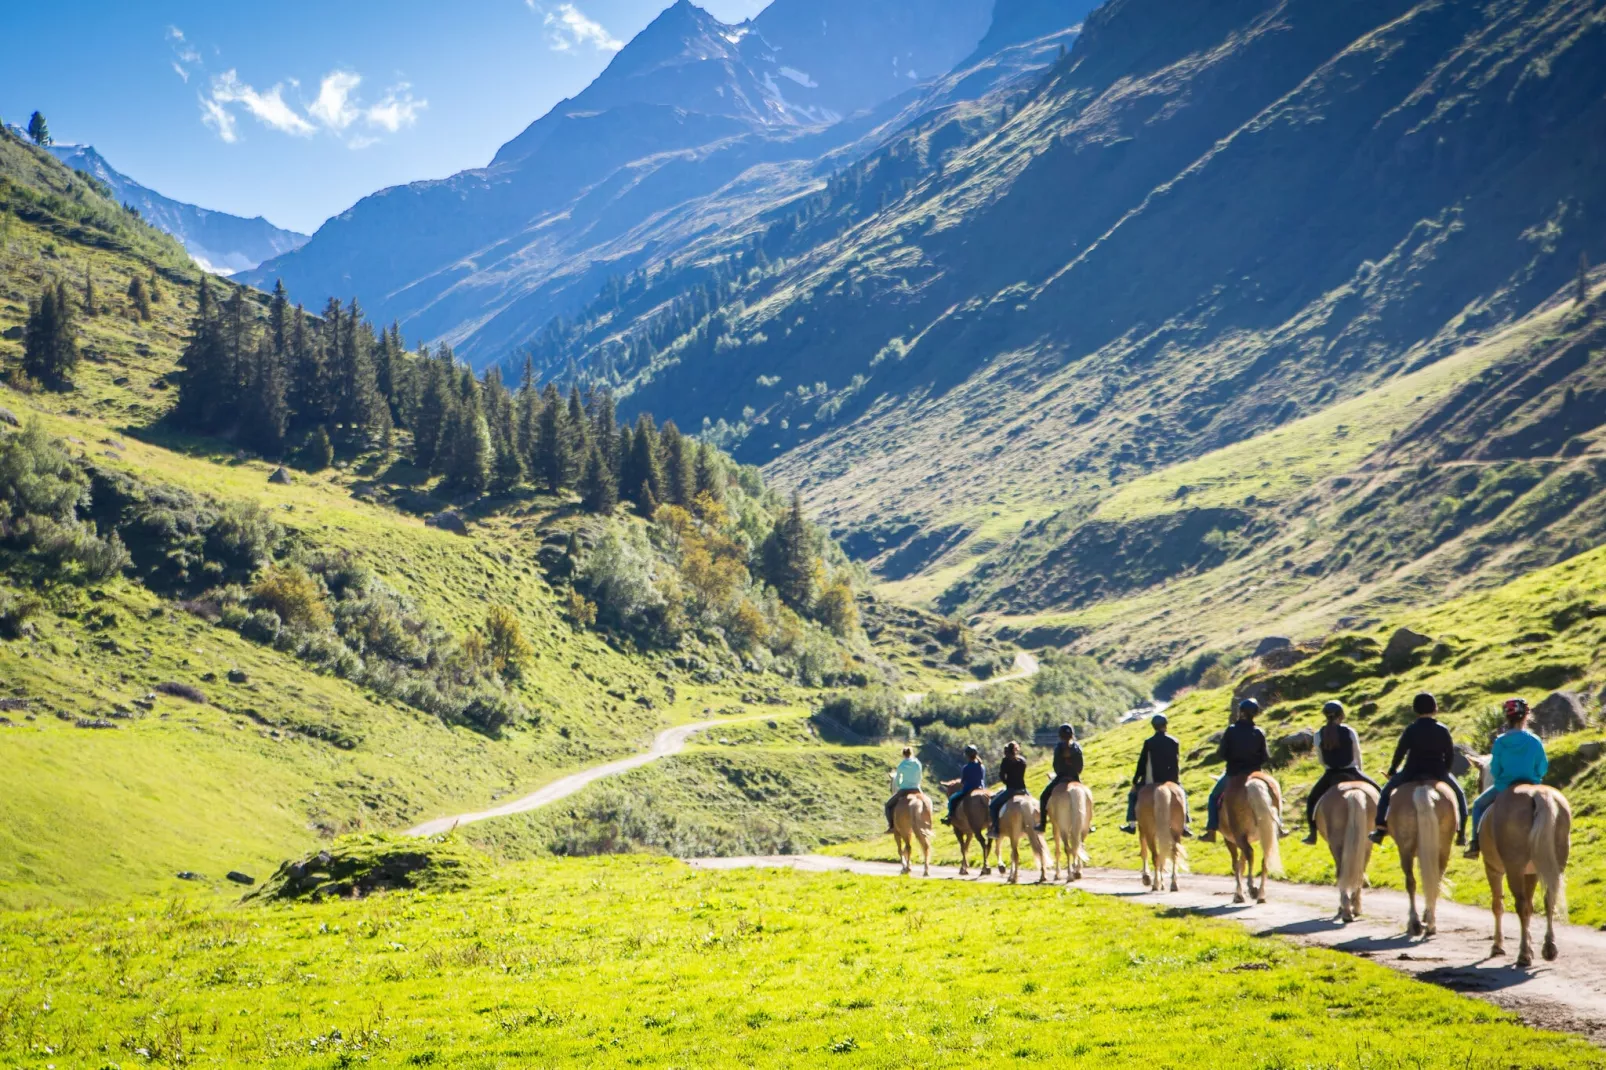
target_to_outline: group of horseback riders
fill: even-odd
[[[1438,705],[1433,695],[1423,692],[1413,699],[1414,720],[1401,734],[1382,787],[1363,772],[1360,741],[1339,701],[1327,701],[1317,743],[1324,771],[1306,797],[1307,844],[1316,844],[1316,808],[1325,792],[1347,782],[1366,782],[1380,793],[1371,840],[1379,844],[1387,834],[1387,816],[1391,798],[1402,785],[1424,781],[1443,782],[1455,796],[1458,816],[1457,845],[1465,846],[1469,811],[1465,795],[1453,772],[1455,751],[1450,729],[1437,719]],[[1529,708],[1525,700],[1513,697],[1503,704],[1506,729],[1494,740],[1490,761],[1492,786],[1479,795],[1470,808],[1473,836],[1466,857],[1479,856],[1477,829],[1480,818],[1499,793],[1517,784],[1540,784],[1549,766],[1542,740],[1527,728]],[[1215,760],[1226,764],[1209,794],[1204,842],[1216,840],[1222,795],[1232,779],[1261,772],[1271,761],[1265,733],[1254,723],[1261,707],[1254,698],[1244,698],[1237,706],[1235,718],[1222,734]],[[1168,720],[1162,712],[1149,718],[1154,733],[1143,742],[1128,795],[1123,833],[1136,833],[1135,812],[1142,787],[1180,782],[1180,742],[1167,733]],[[1080,782],[1085,759],[1071,724],[1062,724],[1053,755],[1053,776],[1039,797],[1037,832],[1044,832],[1049,799],[1059,784]],[[1000,769],[1003,785],[988,801],[993,836],[997,835],[999,814],[1010,798],[1027,793],[1026,763],[1016,742],[1007,743]],[[956,805],[972,792],[986,788],[986,771],[975,746],[966,746],[957,790],[948,795],[946,824],[951,822]],[[903,794],[921,791],[922,766],[908,746],[894,774],[896,789],[885,808],[890,834],[894,805]],[[1191,838],[1184,795],[1182,836]]]

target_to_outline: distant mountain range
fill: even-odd
[[[461,355],[482,366],[521,346],[557,315],[570,315],[596,295],[605,280],[669,258],[701,237],[725,229],[819,185],[857,145],[866,150],[907,118],[902,108],[974,50],[989,29],[994,0],[777,0],[749,23],[727,25],[686,0],[678,0],[622,49],[590,87],[554,108],[500,149],[487,167],[380,191],[326,222],[305,246],[242,274],[245,280],[268,287],[279,277],[297,295],[355,294],[378,321],[398,320],[408,337],[451,341]],[[1090,4],[1061,3],[1069,26]]]
[[[253,268],[266,260],[301,247],[308,239],[306,235],[276,227],[261,217],[249,219],[223,212],[213,211],[169,198],[144,186],[114,169],[94,147],[86,145],[51,145],[48,150],[69,167],[86,172],[109,186],[115,199],[138,210],[144,219],[178,239],[202,268],[221,274],[231,274]]]

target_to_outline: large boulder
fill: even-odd
[[[1451,770],[1453,775],[1459,779],[1467,775],[1472,770],[1472,764],[1468,755],[1476,755],[1481,758],[1487,758],[1474,749],[1462,744],[1456,744],[1453,755]]]
[[[1289,637],[1269,636],[1260,640],[1254,651],[1254,657],[1262,657],[1274,651],[1286,649],[1294,645]]]
[[[1402,626],[1393,633],[1383,651],[1382,662],[1385,669],[1393,670],[1405,667],[1410,661],[1413,654],[1420,648],[1432,644],[1432,638]]]
[[[1313,656],[1313,651],[1291,646],[1275,649],[1260,656],[1260,661],[1263,668],[1269,671],[1278,672],[1285,670]]]
[[[1313,751],[1317,746],[1318,734],[1317,730],[1309,728],[1301,728],[1281,737],[1276,742],[1276,746],[1292,754],[1307,754]]]
[[[462,516],[454,510],[445,510],[425,520],[427,525],[460,535],[468,535],[467,525]]]
[[[287,485],[292,483],[292,478],[286,467],[280,466],[268,477],[268,482],[272,484]]]
[[[1544,737],[1554,736],[1581,730],[1587,726],[1588,714],[1583,697],[1579,693],[1570,691],[1555,691],[1532,708],[1530,725],[1537,734]]]

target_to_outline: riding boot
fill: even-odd
[[[1387,835],[1387,831],[1385,827],[1377,827],[1370,832],[1368,837],[1373,844],[1382,844]]]
[[[1128,823],[1120,826],[1120,831],[1127,834],[1135,834],[1137,830],[1135,825]]]
[[[1463,847],[1467,846],[1467,838],[1465,832],[1461,830],[1458,830],[1455,839],[1455,845]]]
[[[1187,839],[1191,839],[1195,838],[1195,834],[1189,827],[1185,825],[1182,831],[1182,838]]]
[[[1311,827],[1301,842],[1307,845],[1316,845],[1318,841],[1317,838],[1317,830],[1313,827]]]
[[[1469,859],[1474,859],[1480,857],[1480,848],[1477,836],[1473,836],[1463,856]]]
[[[1207,828],[1203,834],[1199,838],[1201,842],[1212,843],[1216,841],[1216,830],[1212,828]]]
[[[1034,831],[1041,834],[1046,832],[1046,820],[1039,820],[1034,827]]]

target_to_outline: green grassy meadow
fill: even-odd
[[[1248,936],[1232,922],[1153,915],[1148,909],[1063,890],[757,871],[700,874],[671,861],[633,859],[540,862],[502,868],[464,891],[395,893],[293,906],[211,904],[185,899],[0,916],[0,1058],[19,1067],[168,1065],[339,1066],[929,1066],[978,1061],[1030,1065],[1066,1059],[1113,1067],[1187,1066],[1227,1060],[1257,1066],[1494,1068],[1600,1065],[1600,1053],[1580,1040],[1530,1030],[1495,1008],[1342,955]]]

